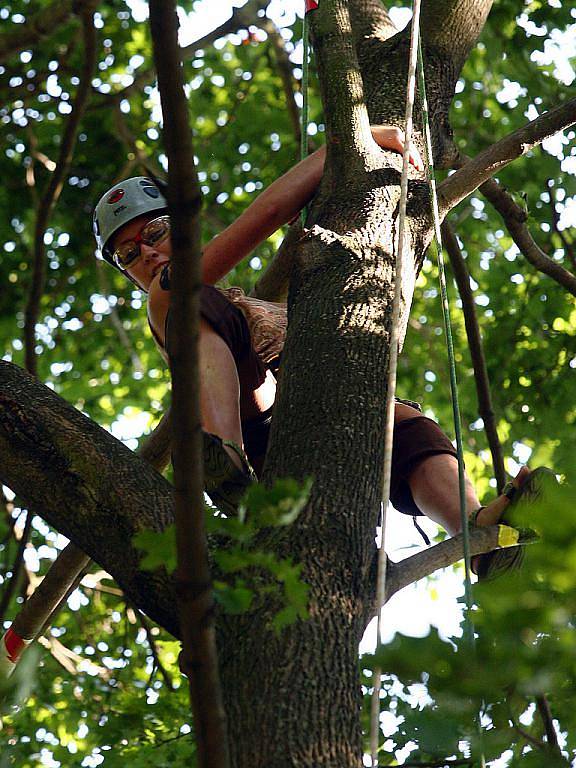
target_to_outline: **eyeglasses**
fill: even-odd
[[[169,216],[165,215],[154,219],[146,223],[133,239],[124,242],[115,249],[112,255],[112,259],[119,268],[124,269],[134,264],[141,255],[141,244],[152,246],[157,245],[165,241],[170,233],[170,220]]]

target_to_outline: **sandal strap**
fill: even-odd
[[[469,518],[469,526],[475,526],[477,525],[477,521],[478,515],[487,507],[483,506],[481,506],[471,514]]]
[[[240,458],[244,471],[251,479],[256,480],[256,476],[255,472],[250,463],[246,453],[239,445],[232,441],[228,440],[221,440],[222,445],[231,448],[237,455]]]
[[[513,501],[519,490],[519,489],[512,481],[508,481],[505,485],[502,490],[500,495],[506,496],[510,501]]]

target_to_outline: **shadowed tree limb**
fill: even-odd
[[[528,152],[547,138],[576,123],[576,97],[562,105],[545,113],[497,142],[476,156],[439,185],[438,194],[441,219],[445,217],[450,210],[493,176],[502,168]]]
[[[303,229],[299,219],[289,229],[277,252],[264,272],[258,279],[251,292],[254,297],[273,302],[286,301],[290,276],[294,262],[295,252],[299,241],[303,235]]]
[[[37,363],[35,349],[35,327],[38,320],[41,299],[44,291],[46,278],[46,260],[44,242],[44,237],[50,216],[59,198],[72,158],[78,130],[90,91],[92,75],[96,64],[96,31],[94,27],[92,11],[86,10],[82,15],[84,38],[84,62],[73,106],[64,130],[58,160],[45,192],[40,201],[36,219],[34,237],[34,260],[32,281],[25,313],[24,343],[26,368],[35,376],[37,371]]]
[[[55,614],[61,607],[71,592],[75,589],[92,562],[91,558],[71,541],[57,557],[40,583],[26,602],[12,623],[11,629],[20,637],[27,640],[34,640],[42,633]],[[163,471],[170,461],[171,426],[170,421],[170,409],[168,409],[155,429],[145,440],[142,446],[135,453],[149,463],[159,472]]]
[[[513,240],[521,252],[532,265],[541,272],[549,276],[570,293],[576,296],[576,276],[546,254],[538,245],[532,236],[526,223],[528,216],[528,212],[516,202],[512,196],[494,179],[490,179],[480,186],[480,190],[502,217],[507,228]]]
[[[175,575],[183,649],[180,662],[183,670],[188,676],[200,768],[227,768],[229,761],[226,715],[223,704],[215,635],[215,607],[205,526],[199,363],[200,296],[202,273],[200,214],[202,197],[194,165],[194,157],[178,40],[178,20],[175,3],[167,0],[150,0],[150,25],[164,122],[163,135],[168,162],[168,179],[167,196],[171,221],[172,252],[171,257],[172,281],[167,349],[172,377],[172,461],[174,472],[174,507],[176,526],[177,567]]]
[[[497,431],[490,390],[490,384],[476,312],[473,294],[470,285],[470,275],[455,234],[447,219],[442,224],[442,239],[450,259],[462,302],[465,324],[474,373],[477,393],[479,414],[482,418],[493,461],[493,467],[498,489],[502,489],[506,482],[506,475],[502,451]]]

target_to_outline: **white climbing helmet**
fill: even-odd
[[[138,176],[130,178],[115,185],[102,196],[95,208],[93,219],[93,228],[97,244],[105,260],[115,266],[110,247],[110,242],[114,234],[123,226],[141,215],[153,212],[167,211],[168,203],[157,183],[147,177]]]

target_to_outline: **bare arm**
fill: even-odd
[[[208,243],[203,252],[203,283],[214,284],[281,226],[293,219],[312,197],[320,182],[323,172],[326,150],[322,147],[303,160],[274,182],[228,227]],[[403,131],[392,126],[372,126],[373,138],[380,147],[399,152],[403,151]],[[422,162],[416,150],[412,148],[410,161],[418,168],[422,170]]]
[[[203,250],[203,283],[214,284],[225,275],[257,246],[284,224],[291,220],[306,204],[312,197],[321,180],[325,157],[325,147],[321,147],[275,181],[228,227],[210,241]]]

